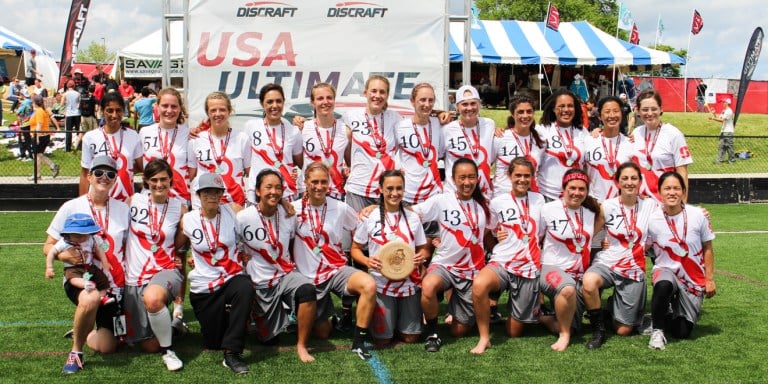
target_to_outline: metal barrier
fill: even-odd
[[[81,152],[73,149],[70,153],[65,151],[66,141],[68,135],[72,143],[78,141],[77,137],[82,131],[49,130],[32,132],[23,128],[19,130],[0,130],[0,184],[75,184],[79,183]],[[48,170],[44,163],[40,163],[43,169],[38,169],[35,150],[35,135],[50,135],[50,142],[43,155],[47,157],[59,167],[57,176],[53,178],[53,169]],[[41,176],[40,180],[34,177],[36,174]]]

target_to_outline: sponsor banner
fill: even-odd
[[[412,88],[421,81],[434,85],[437,100],[442,100],[444,84],[444,71],[448,70],[445,61],[445,35],[447,24],[444,0],[395,0],[360,2],[319,1],[301,1],[191,0],[189,8],[188,81],[186,87],[192,126],[204,119],[204,99],[211,91],[223,91],[231,97],[239,121],[263,114],[258,98],[259,90],[268,83],[277,83],[283,86],[286,98],[285,117],[295,114],[311,116],[310,93],[313,85],[322,82],[332,83],[337,89],[337,113],[345,108],[358,108],[366,105],[362,94],[366,79],[372,74],[384,74],[390,81],[389,107],[402,113],[411,110],[409,99]]]
[[[86,24],[90,4],[90,0],[73,0],[71,4],[69,15],[66,27],[61,59],[60,62],[60,73],[62,77],[69,74],[76,57],[79,43]]]
[[[739,84],[738,96],[736,102],[738,103],[735,108],[734,121],[734,125],[736,124],[742,108],[744,97],[746,93],[761,52],[764,35],[764,33],[761,27],[757,27],[754,31],[749,42],[744,61]]]
[[[150,60],[142,59],[122,58],[123,62],[124,76],[127,78],[162,78],[163,70],[162,60]],[[171,59],[171,77],[183,77],[183,59]]]

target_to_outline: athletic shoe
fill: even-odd
[[[638,333],[643,335],[650,336],[652,333],[653,329],[652,318],[650,314],[644,314],[642,318],[640,326],[638,328]]]
[[[73,374],[78,372],[82,370],[83,364],[83,356],[82,352],[77,352],[71,351],[68,356],[68,358],[62,370],[62,373],[67,374]]]
[[[440,338],[439,338],[437,334],[433,334],[429,336],[428,336],[426,341],[425,344],[425,350],[428,352],[437,352],[440,350],[442,342]]]
[[[174,351],[168,349],[166,353],[162,355],[162,359],[166,366],[169,371],[177,371],[182,369],[183,365],[182,361],[178,358]]]
[[[105,306],[112,303],[116,302],[116,301],[115,297],[109,295],[105,295],[105,296],[101,298],[101,306]]]
[[[60,170],[60,166],[57,164],[53,164],[52,169],[51,167],[52,173],[52,177],[55,178],[59,175]]]
[[[27,180],[31,181],[35,181],[36,179],[38,180],[42,180],[42,178],[43,177],[39,176],[36,178],[35,176],[31,176],[27,178],[29,179]]]
[[[504,322],[504,319],[500,312],[496,311],[497,312],[492,312],[490,315],[490,324],[494,324]]]
[[[71,339],[73,338],[74,330],[75,329],[71,329],[62,336],[67,339]]]
[[[187,334],[189,330],[188,325],[184,322],[182,318],[178,317],[177,317],[172,320],[172,321],[171,325],[173,330],[173,334],[174,336]]]
[[[665,345],[667,342],[663,330],[659,329],[653,329],[651,335],[648,347],[652,349],[665,350]]]
[[[235,374],[246,374],[250,372],[248,366],[243,359],[241,353],[227,352],[224,355],[223,366],[230,368]]]
[[[368,360],[372,356],[370,352],[364,342],[362,342],[358,344],[353,344],[352,348],[352,352],[356,353],[362,360]]]
[[[332,316],[332,322],[335,329],[340,332],[345,333],[351,332],[354,328],[353,319],[351,313],[342,313],[341,316],[337,315]]]

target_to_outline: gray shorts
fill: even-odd
[[[354,273],[362,271],[349,266],[342,266],[336,274],[324,283],[316,286],[317,304],[317,316],[315,324],[318,325],[328,320],[331,315],[335,312],[330,294],[331,292],[341,298],[344,295],[352,296],[347,290],[346,287],[349,280]]]
[[[371,205],[377,205],[379,204],[378,200],[374,198],[370,198],[352,193],[346,193],[344,202],[358,213],[364,208]]]
[[[559,268],[550,266],[542,266],[542,270],[539,279],[539,287],[541,292],[550,299],[553,309],[555,299],[562,289],[569,286],[575,287],[577,295],[577,307],[571,327],[578,329],[581,323],[582,314],[584,310],[584,305],[581,286],[581,281],[577,281],[569,274]]]
[[[296,313],[295,302],[295,294],[297,289],[303,285],[307,284],[312,285],[312,281],[294,270],[283,277],[276,286],[263,288],[255,288],[254,303],[252,310],[252,318],[255,322],[255,333],[257,338],[262,341],[270,340],[285,330],[289,322],[290,313]],[[285,306],[291,309],[286,311]]]
[[[421,295],[420,289],[414,295],[403,297],[395,297],[377,294],[377,300],[370,329],[374,338],[384,340],[393,338],[395,329],[399,333],[405,335],[419,335],[422,331],[422,310],[420,301]]]
[[[464,279],[458,277],[452,274],[444,267],[433,263],[428,269],[427,275],[432,274],[436,275],[441,278],[444,289],[448,289],[453,288],[453,292],[447,306],[447,312],[453,316],[454,320],[468,326],[473,326],[475,323],[475,318],[472,297],[472,280]]]
[[[126,286],[124,293],[124,310],[128,327],[127,334],[127,341],[130,343],[135,343],[150,339],[154,336],[149,323],[148,316],[143,300],[143,294],[146,287],[150,285],[158,285],[166,288],[168,293],[168,299],[165,305],[169,305],[180,292],[183,279],[182,275],[177,269],[160,271],[150,280],[148,284],[141,286]]]
[[[614,293],[608,301],[608,308],[612,313],[615,320],[625,325],[636,326],[640,324],[644,312],[644,308],[646,300],[646,284],[645,279],[638,281],[627,278],[611,270],[608,266],[596,263],[589,267],[586,273],[595,273],[599,275],[603,281],[602,289],[614,287]]]
[[[499,280],[500,286],[500,292],[509,289],[509,298],[507,306],[511,318],[522,323],[538,323],[540,312],[539,278],[530,279],[510,273],[501,265],[494,262],[487,266],[495,273]]]
[[[696,324],[703,302],[703,295],[692,292],[683,284],[679,280],[673,272],[667,269],[662,268],[654,270],[652,280],[654,285],[660,281],[665,280],[671,282],[674,288],[671,303],[673,315],[674,318],[683,317],[691,323]]]

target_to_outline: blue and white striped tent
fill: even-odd
[[[24,38],[2,26],[0,26],[0,48],[17,51],[30,51],[31,49],[35,49],[39,55],[53,56],[50,51],[45,50],[39,45]]]
[[[518,64],[592,65],[609,65],[632,66],[675,64],[685,64],[685,60],[679,56],[669,53],[638,46],[616,38],[602,31],[585,21],[560,23],[558,32],[547,28],[543,22],[509,21],[495,21],[481,20],[471,30],[471,62]],[[450,61],[463,61],[464,34],[463,23],[455,22],[450,25],[450,46],[449,57]]]

